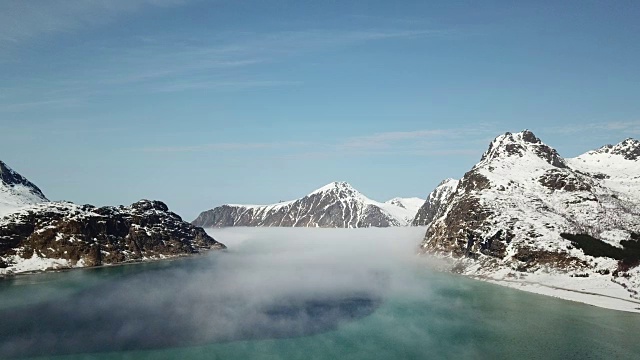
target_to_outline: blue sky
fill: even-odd
[[[7,1],[0,2],[0,158],[40,186],[50,199],[102,205],[131,203],[141,198],[161,199],[189,221],[201,211],[223,203],[268,203],[299,197],[329,182],[343,179],[377,201],[397,196],[424,196],[445,177],[461,177],[479,158],[493,136],[528,128],[567,157],[640,134],[640,3],[631,1],[534,1],[530,2],[496,1],[242,1],[136,0],[118,1]]]

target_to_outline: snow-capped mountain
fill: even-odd
[[[192,223],[197,226],[208,227],[253,226],[294,227],[329,227],[348,228],[402,226],[408,225],[415,215],[417,208],[416,204],[424,201],[416,198],[402,199],[398,198],[382,203],[370,199],[359,192],[346,182],[333,182],[314,191],[302,198],[270,205],[223,205],[201,213]]]
[[[22,207],[48,201],[40,189],[35,185],[5,164],[4,162],[0,161],[0,217],[12,212]]]
[[[530,131],[526,130],[518,133],[506,133],[494,139],[479,162],[458,182],[447,180],[430,194],[425,204],[416,217],[413,224],[428,225],[421,251],[465,259],[459,270],[470,274],[511,276],[515,274],[557,271],[594,277],[601,276],[609,282],[623,283],[633,295],[640,287],[640,272],[634,264],[629,270],[629,263],[593,252],[590,245],[576,241],[570,235],[585,234],[596,243],[621,249],[636,246],[640,227],[640,142],[630,139],[569,159],[562,158],[555,149],[545,144]]]
[[[407,214],[405,220],[407,225],[411,224],[415,215],[421,207],[425,202],[425,199],[420,198],[416,197],[404,198],[397,197],[392,199],[385,202],[387,204],[399,207],[407,210]]]
[[[25,272],[77,267],[85,267],[155,259],[196,253],[204,249],[222,249],[226,247],[212,238],[202,229],[185,222],[162,202],[142,200],[129,206],[107,207],[96,208],[90,205],[78,205],[68,202],[49,202],[39,188],[0,161],[0,199],[4,217],[0,217],[0,276]]]

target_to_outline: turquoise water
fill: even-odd
[[[284,245],[263,255],[261,246],[239,247],[239,251],[176,261],[28,276],[0,282],[0,316],[3,320],[0,336],[0,357],[28,354],[40,359],[415,359],[640,359],[640,316],[523,292],[431,270],[423,264],[409,261],[386,261],[369,253],[366,260],[346,256],[349,262],[312,247],[313,258],[305,258],[308,248]],[[98,344],[79,354],[69,338]],[[134,329],[124,337],[133,341],[112,342],[113,336],[122,336],[122,328]],[[9,350],[23,339],[29,348],[22,353]],[[36,348],[47,341],[54,345],[40,354]],[[314,263],[311,259],[323,259],[329,254],[333,257],[328,265],[324,260]],[[167,328],[166,332],[154,332],[153,328]],[[286,248],[287,260],[279,256]],[[334,279],[337,273],[348,280]],[[258,269],[249,265],[259,263]]]

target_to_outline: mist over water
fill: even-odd
[[[400,263],[414,257],[412,253],[420,237],[420,231],[413,229],[402,232],[329,230],[325,229],[233,229],[213,234],[229,246],[229,252],[210,252],[205,256],[183,259],[136,272],[122,273],[112,279],[98,282],[69,295],[22,306],[12,306],[0,312],[3,323],[12,325],[0,327],[0,355],[15,356],[159,348],[253,339],[269,339],[303,336],[335,329],[342,323],[370,315],[393,287],[403,287],[397,283]]]
[[[78,359],[440,359],[551,358],[635,359],[640,350],[636,335],[640,332],[640,319],[637,315],[607,310],[518,291],[431,270],[432,260],[415,254],[424,232],[422,228],[345,229],[234,228],[211,230],[211,235],[229,246],[229,251],[171,261],[20,277],[0,282],[0,358],[39,356],[43,358]]]

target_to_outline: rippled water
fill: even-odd
[[[234,244],[233,251],[175,261],[20,277],[0,282],[0,357],[30,357],[72,359],[489,359],[512,358],[569,359],[638,359],[640,352],[640,316],[528,293],[429,270],[429,265],[412,255],[412,251],[421,234],[416,230],[388,231],[335,231],[285,230],[221,232],[218,237]]]

